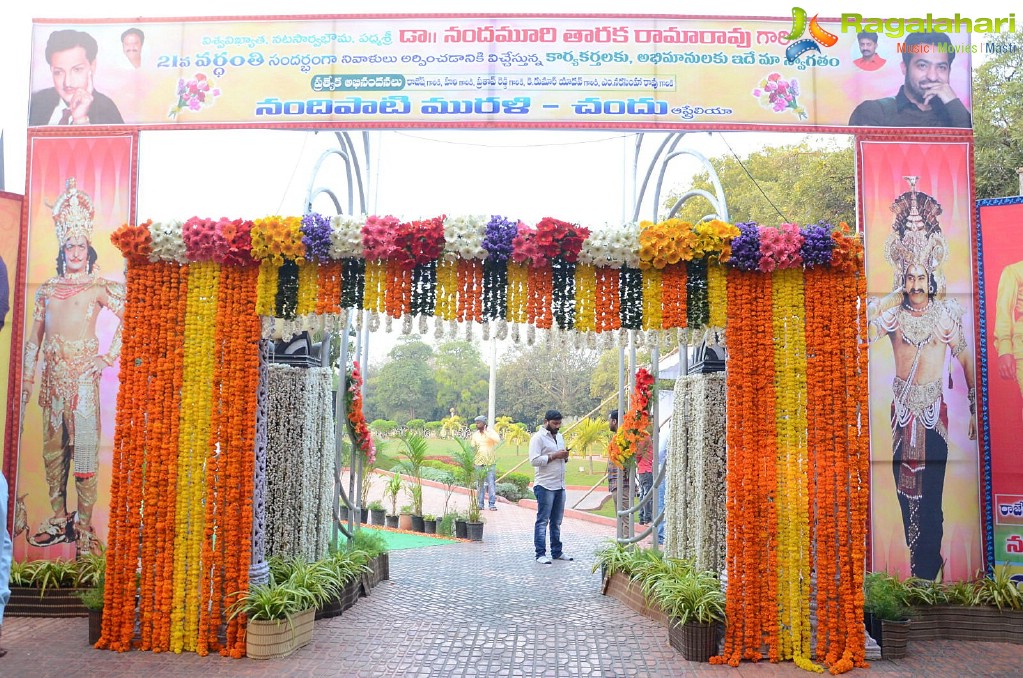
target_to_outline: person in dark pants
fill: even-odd
[[[563,554],[560,531],[565,505],[565,482],[567,462],[569,451],[560,432],[562,416],[558,410],[548,410],[545,415],[544,426],[531,437],[529,453],[531,463],[535,469],[534,491],[537,502],[537,516],[534,529],[534,540],[536,563],[550,565],[553,560],[572,561],[573,557]],[[550,555],[547,554],[547,538],[548,526],[550,535]]]

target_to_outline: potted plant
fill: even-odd
[[[664,612],[670,620],[669,633],[669,643],[689,661],[708,662],[711,656],[717,654],[720,625],[725,616],[725,596],[721,589],[720,582],[713,572],[676,569],[671,575],[659,578],[651,588],[651,598]]]
[[[375,500],[369,504],[368,508],[371,515],[371,521],[373,525],[379,525],[381,526],[385,524],[385,510],[384,506],[380,500]]]
[[[88,641],[90,645],[95,645],[99,640],[101,633],[104,598],[105,592],[102,583],[100,586],[82,591],[79,595],[83,605],[88,611]]]
[[[83,592],[98,585],[102,572],[96,565],[102,561],[103,556],[90,554],[78,562],[65,559],[12,562],[9,581],[11,593],[5,612],[10,616],[47,617],[83,617],[89,614],[80,597]]]
[[[423,518],[424,526],[424,532],[428,534],[436,534],[437,530],[437,518],[432,514],[424,514]]]
[[[483,541],[483,523],[480,516],[481,512],[479,504],[479,490],[480,474],[475,462],[475,451],[468,441],[459,438],[455,440],[460,448],[454,453],[454,459],[457,465],[460,483],[469,490],[469,499],[467,512],[466,531],[467,537],[474,541]]]
[[[437,534],[447,536],[453,536],[455,532],[455,523],[457,514],[453,513],[445,512],[443,518],[438,522],[436,532]]]
[[[454,537],[461,539],[467,539],[467,518],[465,512],[460,511],[455,514],[454,524],[455,526],[455,530]]]
[[[390,479],[385,487],[384,496],[389,502],[392,513],[385,515],[386,527],[398,528],[398,511],[397,507],[398,497],[401,491],[403,483],[401,475],[396,472]]]
[[[906,603],[907,591],[905,585],[898,578],[887,573],[876,572],[866,575],[864,583],[864,609],[873,619],[871,634],[881,647],[883,659],[895,659],[905,657],[909,630],[909,609]]]
[[[405,448],[402,453],[403,459],[392,468],[395,473],[403,473],[410,477],[410,482],[407,489],[411,500],[411,529],[418,532],[424,532],[423,519],[423,490],[422,481],[424,476],[439,477],[441,472],[425,466],[428,454],[428,445],[426,440],[422,435],[412,432],[407,432],[399,437]]]
[[[389,558],[386,539],[379,533],[368,531],[358,531],[352,543],[352,548],[366,553],[369,557],[368,565],[371,570],[371,582],[375,587],[380,581],[389,580]]]
[[[401,507],[398,518],[398,528],[402,530],[411,531],[412,527],[412,505],[405,505]]]
[[[298,558],[284,561],[279,560],[271,565],[271,583],[240,592],[237,601],[229,608],[231,616],[244,612],[248,618],[246,637],[246,654],[255,659],[267,659],[287,656],[310,641],[312,637],[316,608],[325,605],[338,591],[338,573],[327,561],[307,562]],[[278,584],[277,576],[288,576]]]

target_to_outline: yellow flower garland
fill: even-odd
[[[364,301],[363,308],[369,311],[379,313],[384,311],[384,294],[386,283],[386,266],[382,261],[366,261]]]
[[[596,293],[596,268],[592,265],[579,264],[576,268],[575,275],[575,329],[580,332],[594,332],[596,327],[596,311],[594,302]]]
[[[319,278],[318,274],[319,266],[314,262],[306,261],[298,264],[298,298],[296,312],[297,316],[304,316],[315,312],[318,293]]]
[[[260,261],[257,288],[256,313],[262,316],[275,316],[276,295],[278,286],[280,265],[270,258]]]
[[[216,328],[217,292],[219,277],[219,265],[208,262],[192,264],[189,269],[184,345],[175,526],[175,553],[170,650],[179,653],[183,650],[194,651],[197,645],[201,573],[201,547],[205,534],[204,490],[206,486],[204,471],[210,432],[213,375],[214,369],[212,347]]]
[[[441,319],[449,321],[456,319],[457,309],[458,277],[457,272],[457,261],[439,261],[437,267],[437,284],[435,314]]]
[[[643,312],[642,328],[645,330],[662,328],[662,309],[661,296],[662,276],[661,269],[649,268],[643,271],[642,280]]]
[[[798,269],[787,269],[774,272],[772,293],[774,344],[777,448],[776,459],[778,467],[776,492],[778,531],[778,595],[780,655],[782,659],[793,659],[797,665],[808,671],[819,672],[823,669],[811,661],[809,600],[810,590],[808,495],[806,472],[808,465],[806,441],[806,348],[804,320],[804,287],[803,272]]]
[[[709,311],[709,327],[724,328],[727,323],[727,276],[726,269],[722,266],[712,262],[708,262],[707,271]]]
[[[528,297],[528,270],[525,265],[514,263],[509,261],[507,266],[508,272],[507,316],[508,322],[525,323],[528,317],[527,307]]]

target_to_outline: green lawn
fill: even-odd
[[[591,486],[598,482],[606,473],[606,460],[595,456],[592,463],[593,473],[590,473],[590,463],[588,459],[575,457],[569,459],[566,482],[570,485]],[[521,446],[516,454],[516,447],[503,443],[497,448],[498,466],[498,477],[520,464],[515,472],[533,476],[533,470],[528,461],[528,445]],[[389,471],[398,461],[403,445],[400,440],[376,438],[378,448],[383,443],[383,451],[378,450],[377,467]],[[428,438],[430,456],[451,456],[458,448],[457,443],[449,439]],[[597,448],[592,451],[597,454]]]

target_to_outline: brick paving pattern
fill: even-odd
[[[562,528],[566,552],[577,560],[546,565],[535,564],[531,537],[534,512],[502,502],[497,512],[486,511],[484,543],[464,543],[392,552],[390,578],[340,618],[317,622],[313,642],[286,659],[261,661],[136,652],[119,654],[87,647],[87,620],[7,618],[2,639],[11,652],[0,661],[0,676],[16,678],[145,676],[372,676],[473,677],[534,676],[664,677],[718,674],[725,676],[809,675],[790,664],[744,664],[738,669],[685,662],[667,643],[667,629],[599,593],[599,574],[590,573],[592,553],[613,532],[610,527],[567,518]],[[870,672],[889,676],[1018,676],[1023,674],[1023,647],[981,642],[911,642],[907,659],[896,662],[873,662]],[[442,493],[427,487],[427,509],[442,501]]]

